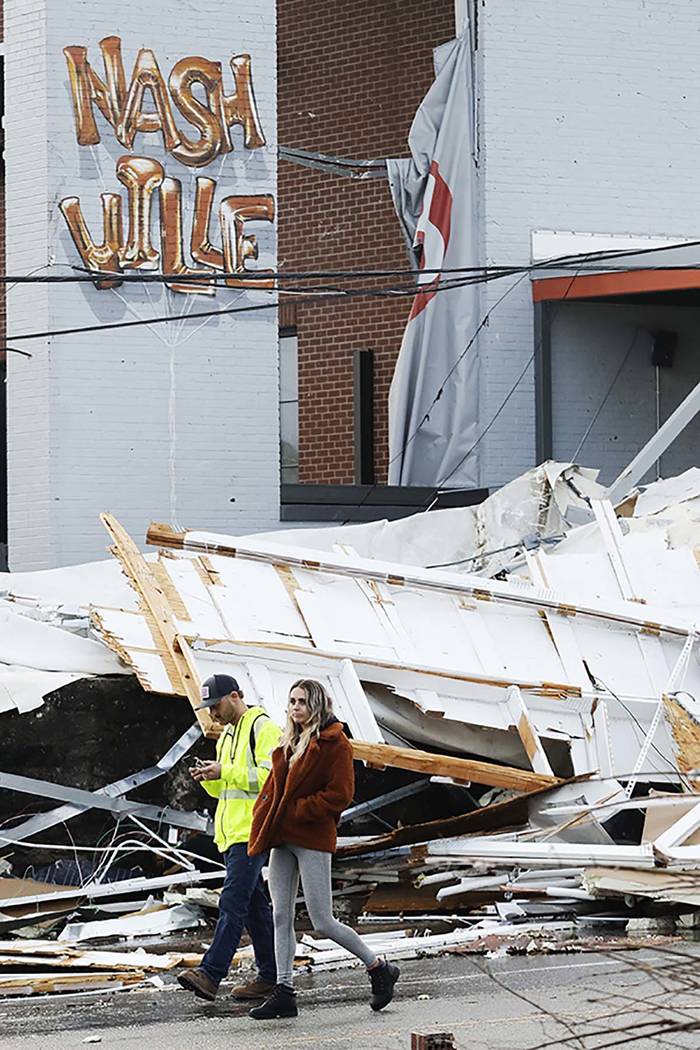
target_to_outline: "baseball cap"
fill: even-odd
[[[211,708],[223,697],[233,692],[241,692],[240,687],[236,679],[228,675],[222,674],[217,674],[208,678],[202,685],[201,689],[202,703],[193,710],[199,710]]]

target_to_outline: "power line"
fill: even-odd
[[[423,506],[423,510],[432,506],[441,489],[476,449],[495,424],[531,366],[542,342],[541,338],[534,351],[492,418],[476,440],[451,471],[437,483],[430,497]],[[441,384],[429,407],[420,422],[399,451],[389,461],[389,465],[405,453],[406,449],[429,418],[430,411],[441,397],[445,383],[449,380],[475,341],[480,331],[488,321],[492,313],[519,283],[526,273],[539,266],[534,263],[532,267],[525,268],[518,279],[485,315],[466,347]],[[564,256],[552,261],[551,265],[561,268],[561,263],[567,260],[578,260],[578,265],[564,294],[557,304],[558,309],[568,297],[575,281],[581,272],[583,261],[606,258],[615,258],[626,255],[649,254],[684,247],[692,247],[698,245],[700,241],[695,241],[683,244],[622,252],[598,253],[589,253],[578,256]],[[367,492],[343,524],[351,523],[355,512],[362,508],[378,486],[376,482]]]
[[[542,341],[542,336],[535,349],[517,378],[486,427],[448,475],[439,481],[424,504],[422,510],[429,509],[435,501],[440,490],[472,453],[495,424],[532,364]],[[458,364],[473,344],[478,333],[489,319],[491,314],[520,282],[522,275],[484,316],[466,348],[460,356]],[[407,446],[428,419],[427,412],[409,439],[394,457],[389,461],[390,463],[403,454]],[[367,492],[360,503],[353,508],[353,513],[342,524],[348,524],[352,519],[354,512],[360,510],[377,487],[377,482]],[[441,394],[447,378],[453,376],[456,364],[450,370],[445,380],[441,383],[438,393],[431,403],[431,407],[435,404]],[[569,294],[580,269],[572,277],[564,295],[558,304],[559,308]]]
[[[400,449],[388,462],[389,467],[398,458],[403,455],[408,446],[415,438],[423,426],[429,419],[430,412],[442,395],[445,385],[454,374],[459,365],[474,344],[480,332],[489,321],[492,314],[518,285],[525,275],[521,274],[489,310],[485,313],[463,351],[442,381],[427,410],[413,431]],[[369,489],[359,504],[352,508],[352,514],[342,523],[345,525],[351,522],[355,512],[360,511],[379,484],[375,482],[373,486]],[[437,489],[435,489],[428,502],[432,501],[437,493]]]
[[[498,419],[531,366],[542,343],[544,337],[542,335],[525,366],[501,403],[496,412],[480,435],[449,473],[439,481],[434,491],[433,499],[444,485],[462,465],[465,461],[475,450],[486,435],[491,429]],[[564,295],[557,305],[560,309],[562,304],[567,298],[579,273],[575,273],[572,277]]]
[[[193,284],[225,281],[231,279],[251,281],[284,280],[377,278],[406,276],[414,278],[418,275],[475,274],[501,274],[505,275],[551,269],[581,268],[584,262],[601,264],[609,260],[668,252],[700,246],[700,239],[647,248],[622,249],[563,255],[526,264],[518,263],[497,264],[468,267],[410,269],[305,271],[268,270],[264,271],[227,271],[208,269],[185,275],[181,273],[160,273],[145,271],[119,271],[103,270],[74,266],[76,274],[66,275],[46,274],[0,275],[0,284],[32,284],[88,283],[98,280],[119,280],[125,283],[170,283],[175,282]],[[700,269],[700,262],[654,267],[639,267],[640,270]]]
[[[445,563],[441,563],[424,566],[429,569],[456,566],[482,560],[497,554],[522,548],[529,549],[534,549],[542,544],[557,542],[564,538],[563,534],[556,534],[546,537],[534,536],[530,538],[526,537],[515,543],[498,548],[478,553],[478,554],[461,559]]]
[[[489,322],[491,315],[524,278],[525,274],[522,274],[495,303],[484,316],[467,345],[450,369],[445,377],[427,409],[423,417],[400,451],[389,460],[388,465],[390,465],[405,452],[424,424],[429,421],[430,413],[442,396],[445,384],[449,381],[475,342],[480,332]]]
[[[62,329],[52,329],[21,334],[11,334],[6,337],[8,341],[15,342],[25,340],[137,327],[183,320],[210,318],[277,308],[283,304],[301,305],[311,302],[329,303],[357,298],[390,298],[415,297],[417,290],[414,283],[409,287],[383,288],[359,288],[324,290],[310,289],[296,293],[296,298],[287,299],[282,303],[277,299],[270,302],[241,306],[225,307],[217,310],[201,311],[191,311],[177,314],[172,313],[134,320],[102,323]],[[482,279],[464,278],[440,284],[435,290],[438,293],[473,284],[486,283]]]
[[[354,271],[261,272],[231,273],[208,271],[192,275],[142,273],[119,273],[112,271],[82,270],[80,275],[47,275],[33,274],[16,276],[0,275],[0,284],[87,283],[97,280],[116,279],[130,283],[170,283],[175,281],[193,284],[225,280],[229,278],[251,280],[312,280],[321,278],[350,279],[406,276],[411,278],[410,284],[380,289],[361,288],[345,289],[314,287],[296,292],[304,297],[299,300],[286,300],[290,305],[300,305],[321,294],[328,303],[334,298],[415,296],[421,290],[415,279],[420,275],[464,274],[461,278],[440,282],[433,291],[439,292],[471,284],[479,284],[509,276],[520,275],[520,279],[532,271],[578,265],[574,277],[578,276],[585,262],[601,262],[608,259],[649,254],[699,246],[700,240],[666,246],[610,252],[592,252],[558,257],[541,262],[511,267],[474,267],[418,270]],[[276,302],[206,311],[162,315],[134,321],[108,322],[96,325],[14,335],[6,337],[13,341],[164,323],[177,320],[200,319],[275,308],[281,304]],[[700,268],[699,264],[690,268]]]

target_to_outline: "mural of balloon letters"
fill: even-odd
[[[85,269],[99,272],[93,283],[102,290],[122,284],[120,274],[128,270],[158,270],[167,275],[170,290],[186,294],[214,294],[213,281],[203,276],[188,282],[187,278],[215,271],[225,272],[227,287],[273,287],[273,277],[247,276],[246,261],[258,259],[257,238],[244,229],[248,220],[274,222],[275,206],[272,195],[229,195],[220,202],[218,216],[221,249],[210,242],[211,218],[217,183],[213,178],[197,176],[189,254],[198,266],[189,266],[185,259],[182,181],[167,174],[159,160],[129,153],[117,159],[115,175],[126,191],[126,208],[121,193],[102,192],[102,242],[96,244],[87,226],[78,197],[66,197],[58,204]],[[65,47],[77,142],[81,146],[93,146],[102,141],[95,117],[96,109],[113,130],[120,145],[131,151],[138,133],[160,135],[165,152],[187,168],[203,168],[234,149],[228,129],[240,125],[245,149],[254,150],[266,144],[255,101],[250,55],[240,53],[229,61],[235,91],[226,93],[222,63],[195,56],[178,59],[166,81],[153,51],[143,47],[138,51],[128,86],[118,36],[109,36],[100,42],[104,74],[98,74],[88,60],[87,47]],[[153,205],[157,200],[160,218],[157,244],[153,239]],[[200,86],[199,97],[194,94],[195,84]],[[152,105],[144,112],[146,99]]]

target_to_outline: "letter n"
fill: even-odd
[[[87,48],[80,46],[64,47],[70,82],[78,145],[92,145],[100,142],[100,135],[95,121],[93,103],[113,128],[116,127],[126,94],[126,85],[121,50],[121,38],[113,36],[105,38],[100,42],[105,71],[105,81],[96,74],[87,59]]]

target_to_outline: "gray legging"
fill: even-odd
[[[300,876],[307,910],[314,929],[323,936],[329,938],[358,957],[369,967],[377,962],[377,957],[353,930],[335,919],[332,912],[331,879],[331,853],[286,844],[272,849],[269,866],[269,887],[273,903],[275,947],[278,983],[291,986],[296,943],[294,927],[295,908]]]

